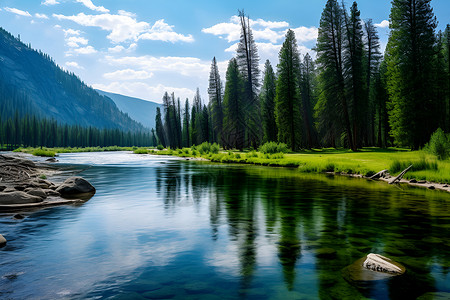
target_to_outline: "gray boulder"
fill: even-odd
[[[47,194],[46,193],[43,189],[39,188],[28,188],[24,190],[27,194],[39,197],[43,199],[47,198]]]
[[[54,190],[50,189],[47,189],[43,190],[47,196],[60,196],[60,193],[59,193]]]
[[[3,192],[5,193],[9,193],[17,191],[15,188],[11,187],[8,187],[4,189]]]
[[[88,181],[81,177],[73,177],[69,178],[55,190],[63,196],[74,196],[80,194],[93,194],[97,191],[96,190]]]
[[[6,246],[7,241],[0,233],[0,248],[4,247],[5,246]]]
[[[40,197],[28,194],[22,191],[15,191],[13,192],[6,193],[2,192],[0,194],[0,205],[24,204],[35,203],[39,203],[43,201],[44,200]]]

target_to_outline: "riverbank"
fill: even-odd
[[[64,148],[60,147],[56,148],[45,148],[47,147],[39,148],[30,147],[24,148],[19,148],[14,150],[13,152],[18,153],[24,153],[31,154],[35,156],[50,157],[54,157],[61,153],[71,153],[90,152],[94,152],[117,151],[135,151],[138,147],[128,147],[110,146],[108,147],[70,147]]]
[[[265,154],[255,151],[243,152],[233,151],[213,153],[209,152],[202,152],[197,146],[195,149],[187,148],[175,150],[167,149],[158,151],[149,148],[145,151],[141,148],[135,152],[142,154],[146,153],[156,155],[169,155],[193,159],[199,158],[213,162],[225,163],[249,164],[276,167],[284,167],[295,168],[304,173],[331,173],[359,177],[370,177],[380,171],[387,169],[390,174],[381,180],[390,181],[392,177],[397,175],[409,166],[413,165],[412,169],[405,174],[401,182],[413,185],[450,192],[450,161],[440,161],[434,156],[424,151],[412,151],[404,149],[390,148],[386,149],[372,148],[365,148],[358,152],[342,149],[318,149],[294,153],[287,153]]]

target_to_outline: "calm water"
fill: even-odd
[[[7,247],[0,249],[0,299],[99,299],[104,298],[137,299],[362,299],[414,299],[427,292],[450,292],[450,197],[444,193],[406,187],[397,188],[383,183],[340,177],[299,174],[296,170],[217,165],[119,152],[105,153],[64,154],[59,157],[60,163],[71,170],[84,170],[81,174],[97,187],[97,195],[82,205],[57,207],[29,213],[24,220],[13,220],[11,214],[0,214],[0,231],[8,240]],[[383,254],[405,265],[408,271],[403,276],[387,281],[350,284],[342,276],[342,269],[370,252]]]

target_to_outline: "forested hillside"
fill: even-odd
[[[126,131],[135,131],[144,130],[143,126],[118,109],[112,100],[99,94],[80,80],[75,74],[62,70],[49,56],[26,45],[0,27],[0,117],[4,120],[13,116],[17,111],[20,116],[33,115],[39,118],[53,119],[62,124],[76,125],[84,127],[92,126],[98,128],[120,129]]]
[[[236,54],[229,62],[224,85],[220,77],[216,60],[212,61],[208,92],[209,103],[202,102],[199,92],[193,100],[191,109],[188,100],[183,108],[173,95],[164,95],[164,111],[156,114],[156,130],[160,143],[173,147],[197,145],[205,141],[218,143],[228,149],[256,148],[268,141],[283,142],[294,151],[319,147],[345,147],[354,150],[370,146],[386,147],[397,146],[417,149],[424,146],[431,134],[439,128],[450,133],[450,26],[443,32],[436,30],[438,24],[433,12],[430,0],[393,0],[390,17],[390,34],[388,43],[383,55],[376,27],[370,18],[363,21],[356,1],[348,8],[336,0],[328,0],[321,15],[315,54],[300,55],[294,31],[288,29],[279,54],[279,64],[273,67],[270,61],[265,62],[264,72],[260,74],[258,50],[253,37],[250,20],[243,11],[239,12],[241,35]]]

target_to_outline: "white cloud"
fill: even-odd
[[[88,8],[92,10],[104,13],[108,13],[109,11],[109,10],[102,6],[95,6],[91,0],[76,0],[76,2],[81,3]]]
[[[162,97],[165,92],[174,93],[178,97],[182,99],[188,98],[192,99],[195,94],[195,90],[187,88],[172,87],[163,85],[162,84],[152,85],[142,82],[120,82],[116,81],[109,84],[92,84],[93,88],[98,89],[109,92],[121,94],[139,98],[153,101],[158,103],[162,103]]]
[[[294,32],[298,43],[302,43],[307,42],[314,41],[317,39],[318,35],[318,28],[314,27],[306,27],[302,26],[297,28],[292,29]]]
[[[173,27],[165,23],[164,20],[157,20],[152,27],[148,22],[139,22],[128,14],[123,14],[115,15],[111,14],[87,15],[83,13],[79,13],[78,15],[68,16],[57,14],[52,15],[59,20],[70,20],[80,25],[85,26],[98,27],[111,33],[106,37],[115,43],[120,43],[130,41],[137,41],[140,39],[147,39],[173,42],[180,41],[191,42],[194,40],[192,36],[179,34],[173,31]]]
[[[289,26],[289,23],[282,21],[278,22],[268,21],[261,19],[254,20],[250,19],[250,24],[253,34],[255,40],[264,40],[269,41],[272,43],[276,43],[282,39],[283,39]],[[231,16],[229,23],[219,23],[208,28],[203,28],[202,32],[215,35],[221,38],[226,38],[228,42],[239,41],[241,31],[240,20],[238,16]],[[296,38],[299,43],[313,41],[317,38],[318,30],[316,27],[305,27],[300,27],[292,29],[296,34]]]
[[[208,28],[204,28],[203,27],[202,32],[215,35],[221,37],[226,36],[227,41],[230,42],[234,41],[239,40],[240,34],[240,25],[236,23],[220,23]]]
[[[76,36],[72,36],[66,39],[66,43],[69,47],[73,48],[77,48],[81,45],[85,45],[84,46],[88,44],[88,39],[81,37]]]
[[[79,36],[81,33],[81,31],[72,29],[66,29],[68,30],[63,29],[64,33],[66,37],[69,36],[75,36],[73,35]]]
[[[104,74],[103,77],[110,80],[142,80],[151,78],[153,75],[153,73],[150,73],[146,71],[138,71],[130,69],[126,69],[124,70],[120,70],[113,72]]]
[[[379,28],[388,28],[390,24],[388,20],[383,20],[381,23],[375,24],[374,25]]]
[[[64,64],[68,67],[79,69],[84,69],[84,67],[80,66],[77,62],[71,61],[72,62],[67,62]]]
[[[196,76],[203,79],[209,74],[210,66],[210,61],[202,61],[201,59],[192,57],[155,57],[146,55],[148,56],[131,56],[115,58],[111,56],[106,56],[105,59],[110,65],[119,66],[132,67],[152,72],[158,71],[169,72],[175,72],[182,75],[191,77]]]
[[[43,5],[47,5],[46,6],[59,4],[60,3],[56,0],[46,0],[40,3]]]
[[[75,54],[79,54],[86,55],[93,54],[97,53],[97,49],[96,51],[92,46],[85,46],[87,47],[76,48],[78,49],[73,49],[73,51]]]
[[[111,48],[108,48],[108,52],[113,53],[119,53],[125,50],[125,48],[123,46],[119,45]]]
[[[37,18],[44,19],[48,19],[48,16],[44,14],[36,13],[35,16]]]
[[[156,21],[149,31],[140,35],[137,40],[156,40],[168,42],[172,42],[173,43],[178,41],[191,42],[195,41],[190,34],[186,36],[173,31],[173,26],[169,25],[163,21],[165,20],[163,19]]]
[[[20,10],[15,8],[5,7],[4,6],[4,10],[8,12],[16,14],[21,16],[32,17],[30,13],[27,11]]]
[[[135,18],[138,16],[134,13],[125,11],[126,10],[119,10],[118,13],[120,15],[127,16],[131,18]]]

